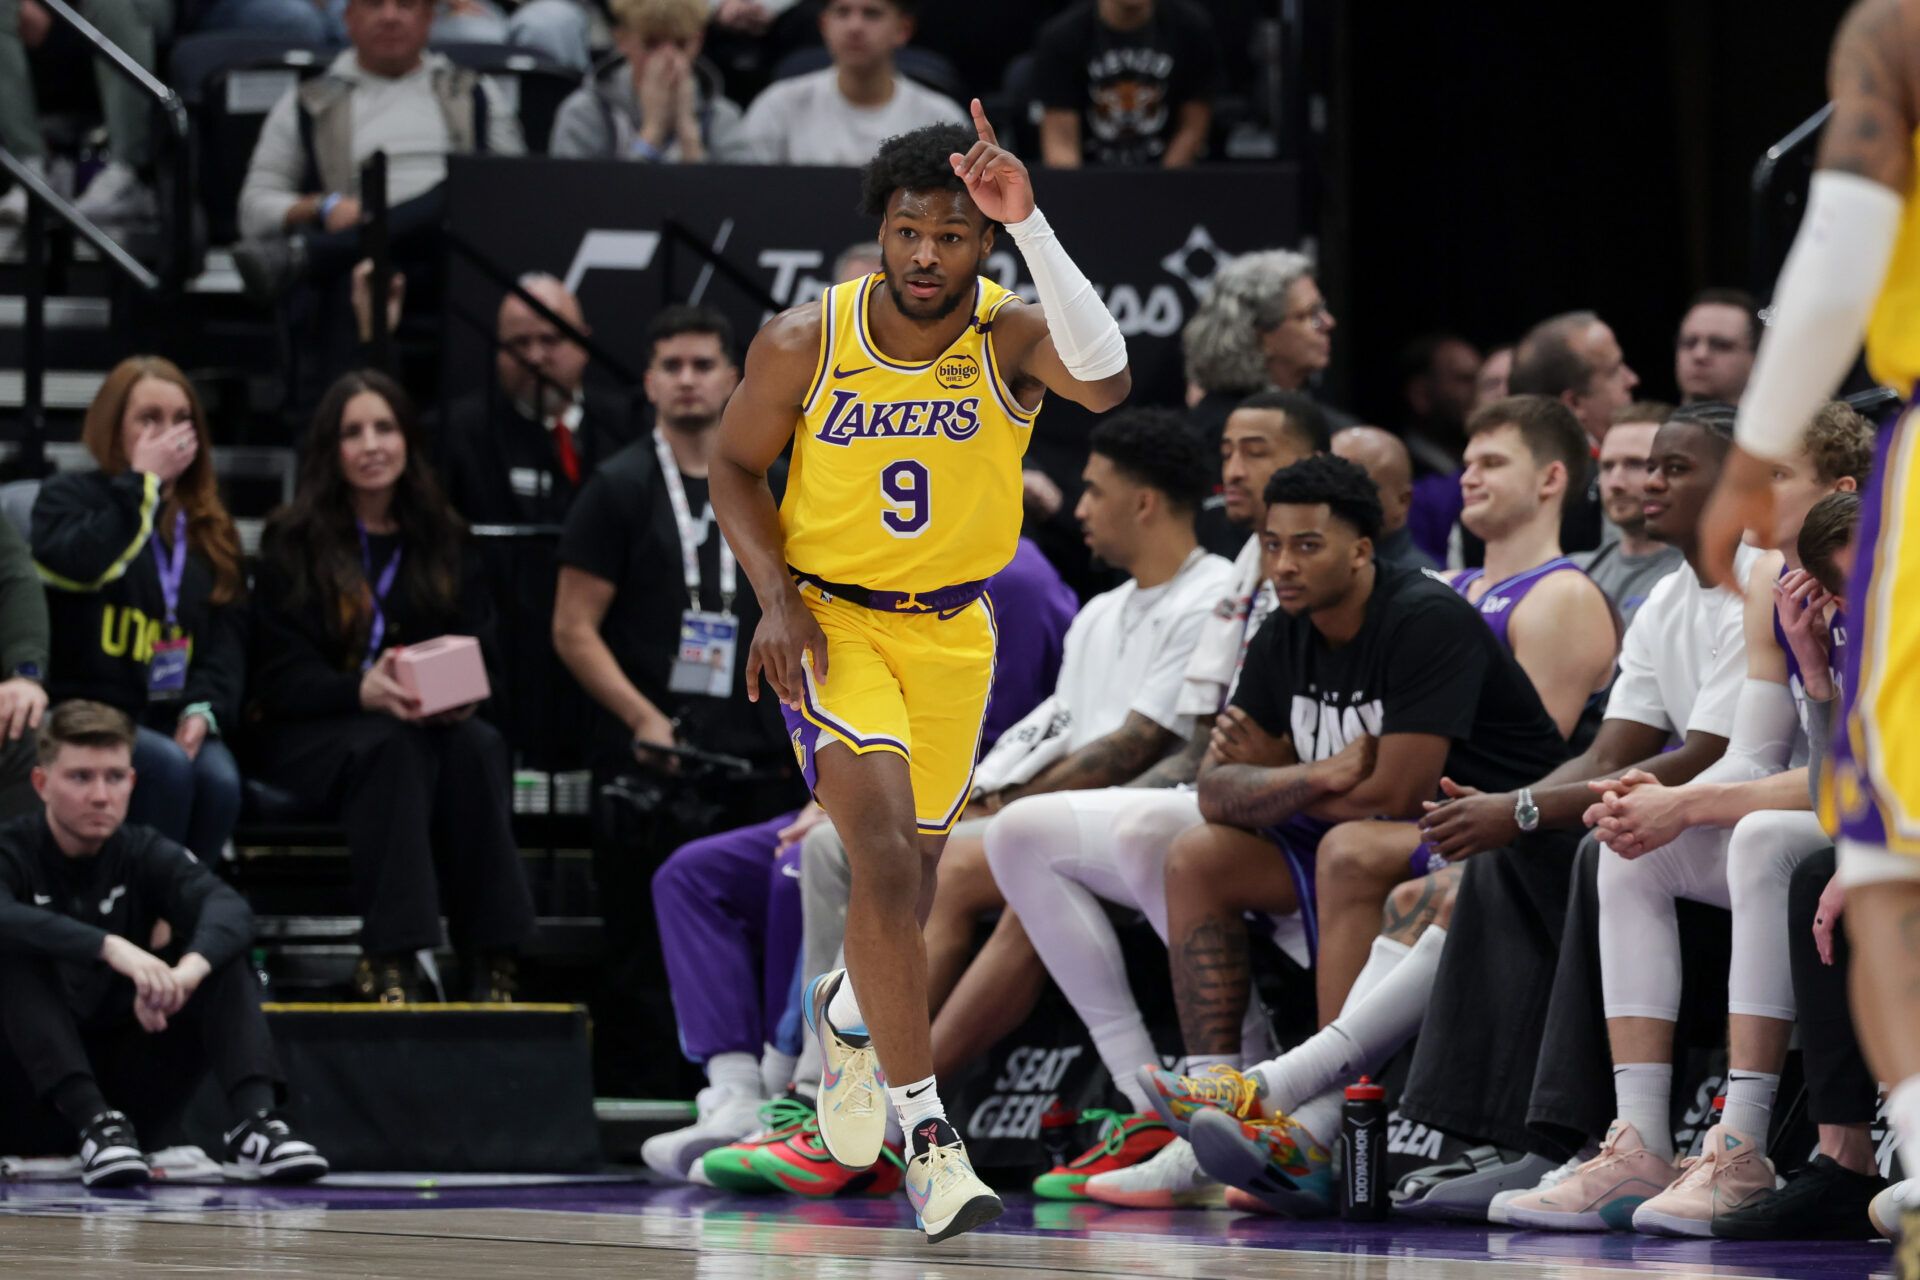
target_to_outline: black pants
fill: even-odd
[[[1543,830],[1522,837],[1513,847],[1470,857],[1461,880],[1452,922],[1400,1105],[1401,1116],[1477,1141],[1518,1149],[1527,1147],[1526,1119],[1551,996],[1579,833]]]
[[[371,954],[397,954],[440,945],[443,899],[454,944],[462,949],[511,950],[526,942],[535,928],[532,898],[511,826],[509,760],[505,740],[478,717],[445,726],[412,725],[379,713],[362,713],[331,720],[277,724],[260,736],[255,763],[262,778],[337,812],[347,835],[357,907],[363,919],[362,947]]]
[[[0,821],[38,811],[41,804],[31,784],[31,771],[35,763],[36,749],[36,736],[31,731],[23,733],[20,739],[9,743],[0,737]]]
[[[1560,1160],[1603,1135],[1615,1114],[1611,1046],[1607,1030],[1599,952],[1598,840],[1588,835],[1578,850],[1527,1118],[1531,1151]],[[1682,1000],[1675,1031],[1676,1093],[1686,1047],[1720,1050],[1724,1045],[1731,916],[1723,909],[1684,900],[1677,904],[1683,959]]]
[[[1813,1123],[1840,1125],[1871,1123],[1876,1113],[1878,1085],[1861,1052],[1849,1006],[1848,986],[1850,950],[1844,925],[1833,932],[1833,965],[1822,964],[1811,932],[1819,898],[1835,871],[1836,851],[1829,849],[1807,858],[1794,869],[1789,889],[1789,950],[1808,1099],[1808,1114]]]
[[[94,1078],[110,1104],[128,1115],[144,1139],[156,1138],[174,1125],[209,1067],[224,1092],[245,1080],[268,1080],[279,1091],[285,1082],[259,1002],[259,984],[240,958],[214,969],[163,1032],[146,1033],[133,1016],[134,986],[116,973],[105,985],[88,984],[101,993],[90,1005],[78,1008],[58,963],[41,957],[4,955],[0,963],[0,1131],[8,1149],[71,1150],[72,1134],[45,1102],[56,1088],[77,1076]],[[43,1103],[39,1109],[26,1105],[29,1098]]]

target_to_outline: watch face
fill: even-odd
[[[35,663],[28,662],[17,665],[12,674],[16,677],[23,677],[37,682],[43,679],[41,668]]]

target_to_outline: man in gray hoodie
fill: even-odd
[[[656,162],[736,162],[751,159],[743,132],[741,107],[721,95],[718,72],[699,57],[709,10],[704,0],[612,0],[616,43],[625,58],[563,101],[555,120],[548,152],[562,158],[632,159]]]

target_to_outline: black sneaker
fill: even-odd
[[[83,1184],[90,1188],[111,1188],[142,1184],[150,1180],[151,1170],[131,1125],[123,1113],[110,1111],[95,1117],[83,1130],[80,1152]]]
[[[273,1113],[263,1111],[245,1121],[225,1135],[227,1160],[222,1169],[226,1176],[237,1180],[287,1183],[308,1182],[324,1176],[331,1167],[312,1145],[293,1134],[285,1122]]]
[[[1714,1216],[1711,1227],[1714,1237],[1747,1240],[1828,1240],[1872,1238],[1874,1232],[1868,1209],[1871,1200],[1889,1184],[1877,1175],[1865,1175],[1847,1169],[1826,1155],[1817,1155],[1782,1187],[1737,1211]]]
[[[468,1000],[473,1003],[512,1004],[518,997],[518,977],[517,958],[508,952],[482,953],[469,967]]]
[[[421,998],[420,975],[416,960],[409,954],[384,956],[362,956],[357,965],[352,980],[353,989],[361,999],[384,1004],[407,1004],[419,1002]]]

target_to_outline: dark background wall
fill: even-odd
[[[1616,0],[1607,4],[1334,2],[1321,19],[1330,26],[1328,184],[1322,223],[1328,292],[1340,322],[1330,397],[1387,426],[1397,421],[1394,356],[1406,340],[1430,328],[1455,328],[1486,348],[1511,339],[1539,317],[1585,305],[1614,325],[1647,395],[1672,396],[1672,335],[1690,293],[1709,284],[1752,285],[1749,177],[1763,151],[1824,102],[1825,60],[1844,0]]]

